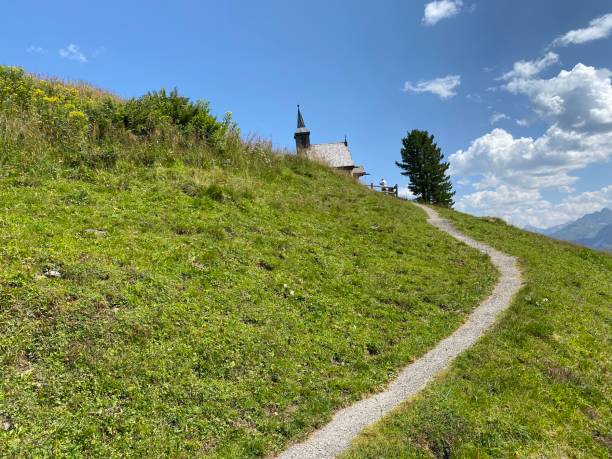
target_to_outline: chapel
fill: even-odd
[[[362,166],[356,166],[351,155],[346,138],[342,141],[338,142],[321,144],[310,144],[310,132],[306,126],[298,105],[298,111],[297,128],[294,135],[296,146],[297,154],[325,164],[331,168],[344,172],[356,179],[363,176],[368,175]]]

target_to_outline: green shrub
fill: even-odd
[[[61,152],[66,163],[74,166],[85,164],[94,167],[113,167],[118,159],[115,148],[108,148],[108,144],[124,146],[126,151],[135,153],[129,158],[142,165],[151,165],[161,158],[155,155],[172,148],[181,150],[170,152],[176,156],[194,148],[201,157],[207,153],[224,153],[230,138],[238,138],[239,131],[229,112],[221,121],[211,114],[208,102],[202,101],[193,102],[188,98],[180,95],[176,89],[168,93],[163,89],[127,101],[108,93],[81,83],[76,84],[36,78],[16,67],[0,66],[0,153],[7,154],[18,146],[20,151],[27,147],[48,147]],[[203,162],[190,154],[192,162]]]

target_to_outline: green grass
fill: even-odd
[[[612,390],[611,326],[612,320],[612,256],[553,240],[508,226],[496,219],[479,219],[443,209],[441,213],[467,234],[519,258],[527,283],[495,329],[456,361],[451,370],[434,382],[424,393],[394,412],[358,438],[346,458],[456,457],[485,458],[529,457],[538,458],[606,458],[612,456],[612,413],[610,401]]]
[[[172,151],[144,163],[121,158],[113,165],[65,165],[43,150],[5,149],[0,180],[0,457],[259,457],[276,452],[328,420],[335,410],[383,387],[398,370],[454,330],[491,288],[497,276],[487,258],[426,225],[423,213],[404,202],[374,193],[318,165],[265,151],[256,158],[246,145],[237,155],[253,167],[234,167],[223,153],[197,167],[171,158]],[[20,165],[18,154],[34,158],[28,167]]]

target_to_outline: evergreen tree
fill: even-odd
[[[453,197],[455,193],[452,189],[450,178],[446,173],[449,167],[449,162],[443,162],[444,157],[440,149],[434,141],[434,136],[425,131],[413,130],[402,141],[403,146],[401,150],[402,162],[396,162],[397,166],[403,170],[402,175],[409,177],[410,181],[408,186],[411,192],[417,196],[417,200],[424,203],[442,205],[448,207],[454,206]]]

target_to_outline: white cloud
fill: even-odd
[[[84,63],[88,62],[88,60],[84,53],[80,50],[79,46],[74,44],[70,44],[65,48],[59,49],[59,55],[67,59],[80,61],[80,62]]]
[[[450,75],[448,76],[434,79],[426,81],[422,81],[415,85],[408,81],[404,84],[404,92],[411,92],[420,93],[429,92],[439,96],[443,101],[456,95],[456,88],[460,86],[461,82],[461,77],[458,75]]]
[[[541,198],[541,190],[554,189],[563,193],[573,193],[572,187],[579,179],[571,173],[593,164],[609,163],[612,156],[612,71],[605,69],[598,69],[578,63],[574,68],[549,79],[522,78],[511,80],[504,88],[512,93],[525,95],[529,98],[536,116],[550,124],[540,137],[515,137],[504,129],[496,129],[474,140],[466,150],[461,150],[450,156],[451,172],[456,180],[469,177],[476,192],[463,197],[458,202],[458,208],[474,213],[496,215],[516,224],[542,226],[552,225],[600,209],[612,193],[612,185],[599,191],[568,198],[556,205]]]
[[[530,124],[529,120],[522,118],[524,119],[518,119],[516,120],[516,124],[523,127],[528,126]]]
[[[597,69],[578,64],[570,71],[563,71],[556,77],[546,80],[518,80],[510,84],[508,89],[513,92],[527,94],[537,115],[550,123],[549,128],[538,138],[527,137],[517,138],[503,129],[496,129],[473,141],[467,150],[461,150],[450,156],[451,173],[462,175],[477,175],[481,178],[473,184],[479,189],[504,185],[538,188],[569,186],[577,180],[568,174],[594,163],[607,161],[612,155],[612,95],[611,72],[606,69]]]
[[[566,46],[572,44],[581,44],[595,40],[606,38],[612,34],[612,13],[597,18],[591,21],[590,22],[588,27],[580,29],[572,30],[554,40],[553,46]]]
[[[567,194],[575,192],[577,190],[573,187],[569,186],[561,186],[556,189],[561,193],[563,193]]]
[[[463,5],[462,0],[438,0],[427,3],[424,10],[423,22],[428,25],[434,25],[441,20],[447,18],[457,15],[460,11]]]
[[[530,61],[524,61],[522,60],[514,63],[513,70],[506,73],[499,78],[499,79],[507,81],[517,79],[527,79],[535,77],[546,68],[558,62],[559,62],[559,55],[553,52],[548,52],[545,56],[538,60]]]
[[[541,199],[540,193],[536,190],[526,190],[514,187],[509,187],[505,185],[501,185],[494,190],[485,190],[476,192],[465,196],[458,202],[457,206],[460,210],[471,209],[477,209],[480,214],[484,215],[491,210],[503,208],[506,215],[506,209],[513,209],[523,203],[536,201]]]
[[[476,189],[483,189],[502,185],[519,186],[530,188],[554,187],[573,184],[576,179],[568,175],[569,171],[582,168],[601,158],[582,158],[578,157],[572,162],[572,151],[565,154],[547,151],[546,134],[539,139],[527,138],[515,138],[509,133],[503,129],[498,128],[485,135],[473,141],[466,151],[461,150],[450,156],[451,170],[451,175],[474,176],[479,176],[478,180],[472,183]]]
[[[525,94],[530,98],[535,110],[540,116],[553,122],[566,131],[612,131],[612,89],[611,80],[612,72],[607,69],[597,69],[579,63],[571,71],[561,71],[558,76],[547,80],[537,79],[528,80],[520,79],[509,82],[506,86],[507,91],[517,94]]]
[[[30,45],[26,50],[27,53],[34,54],[42,54],[46,51],[41,47],[40,46]]]
[[[573,196],[566,197],[556,204],[542,198],[540,192],[536,190],[527,190],[503,185],[493,190],[480,191],[463,197],[455,206],[460,210],[465,211],[478,215],[491,215],[498,216],[510,223],[522,227],[529,225],[541,228],[545,228],[574,220],[586,214],[601,210],[606,207],[612,208],[612,185],[604,187],[599,190],[586,192]]]
[[[495,112],[491,115],[490,122],[492,125],[497,123],[505,119],[508,119],[508,116],[506,114],[498,112]]]
[[[416,198],[416,196],[412,193],[408,187],[409,186],[404,186],[406,187],[400,187],[398,191],[398,196],[402,198],[411,200],[412,199]]]
[[[609,185],[595,191],[584,192],[578,195],[569,197],[561,201],[561,203],[555,206],[558,211],[568,216],[568,221],[577,218],[585,214],[598,211],[604,208],[612,208],[612,185]]]

